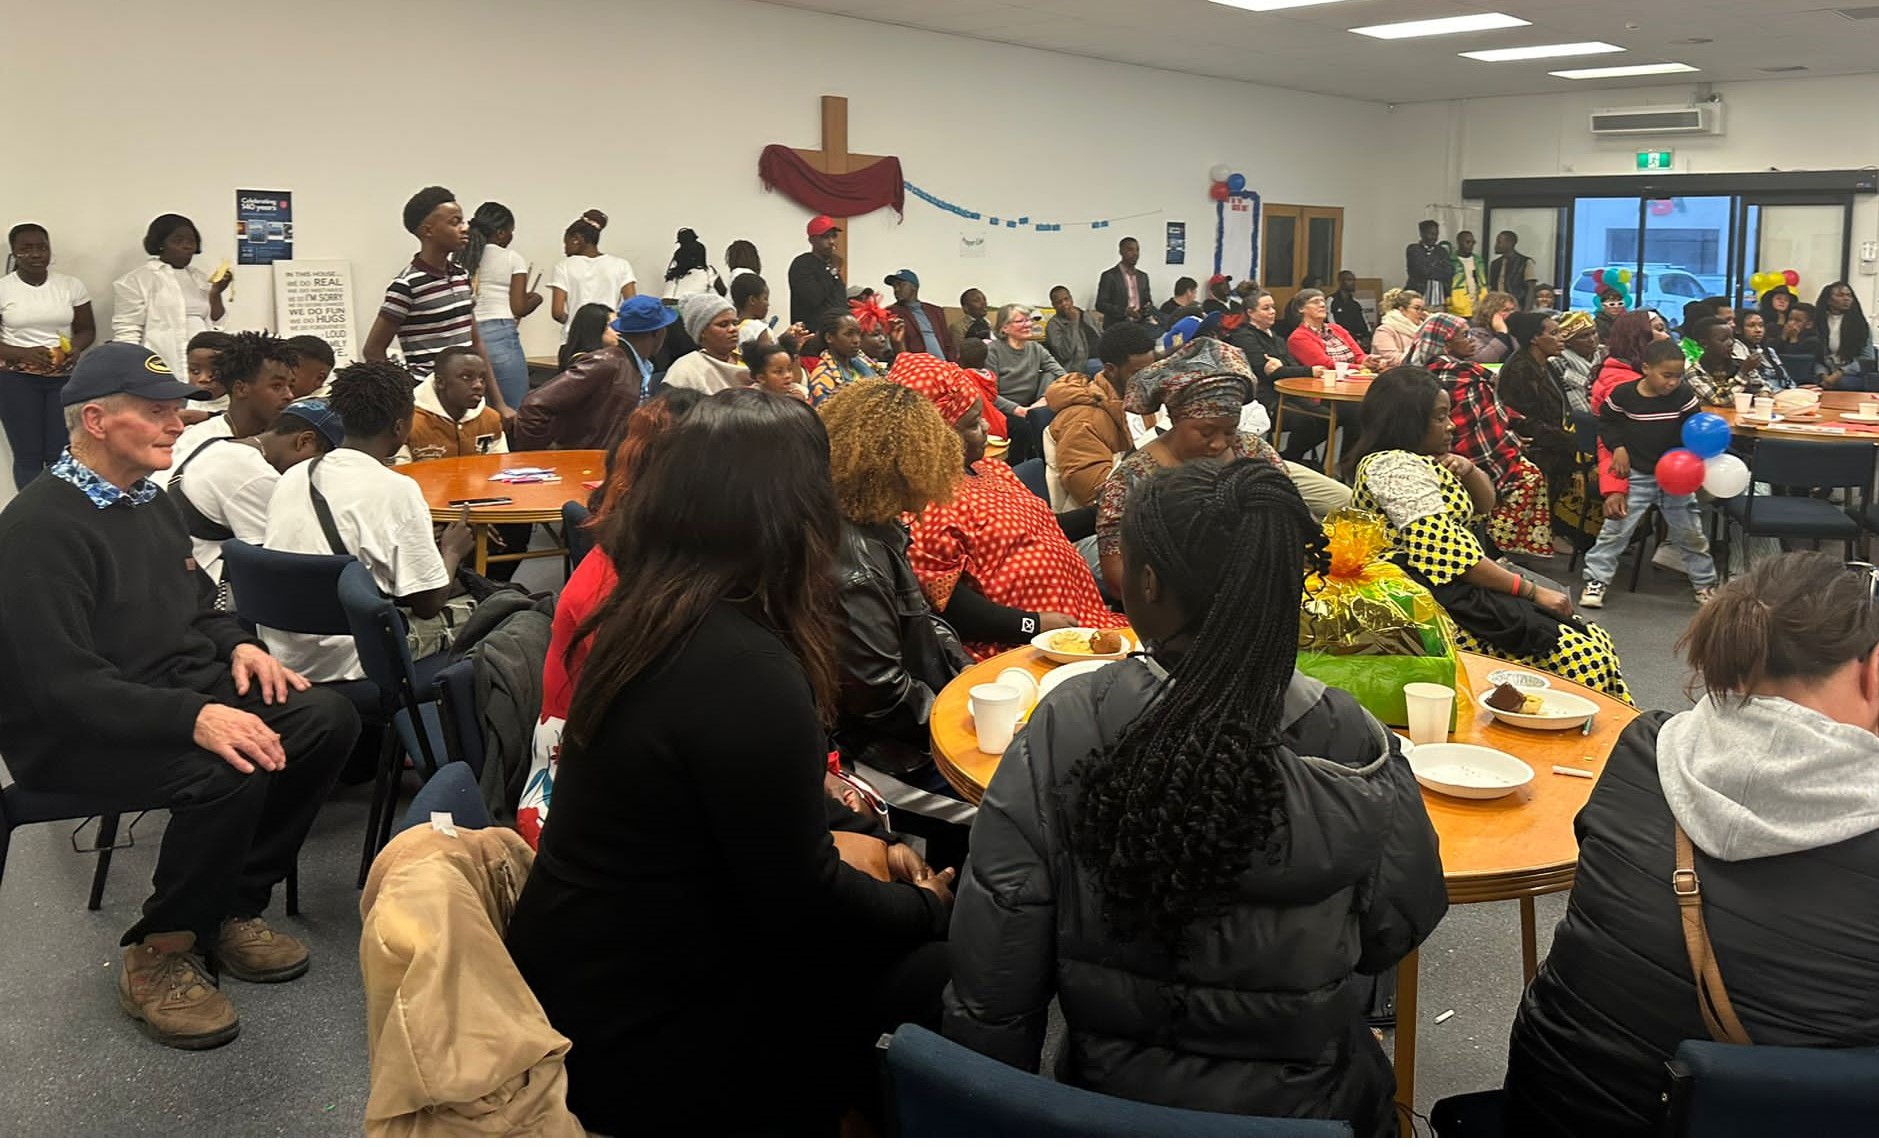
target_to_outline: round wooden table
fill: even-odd
[[[486,574],[489,561],[510,562],[566,554],[565,548],[490,555],[487,536],[492,526],[560,522],[563,503],[571,500],[585,502],[589,491],[582,483],[600,480],[604,474],[604,450],[567,450],[460,456],[407,463],[396,468],[417,481],[435,522],[457,521],[465,509],[449,505],[454,500],[499,497],[511,499],[508,504],[469,507],[469,521],[475,536],[474,568],[478,574]],[[523,484],[493,483],[491,476],[506,469],[527,467],[554,469],[560,481]]]
[[[1879,441],[1879,424],[1848,423],[1838,416],[1857,411],[1860,402],[1879,402],[1879,394],[1853,391],[1829,391],[1821,393],[1821,420],[1806,422],[1786,420],[1770,425],[1743,419],[1732,407],[1705,406],[1704,410],[1718,415],[1728,422],[1734,435],[1745,438],[1786,438],[1813,441]]]
[[[1578,851],[1572,823],[1596,781],[1552,773],[1554,765],[1600,774],[1617,739],[1638,711],[1601,693],[1526,666],[1471,653],[1460,654],[1465,683],[1457,682],[1458,717],[1450,742],[1484,745],[1512,754],[1532,766],[1537,776],[1514,794],[1491,801],[1464,800],[1421,790],[1438,838],[1449,899],[1456,904],[1517,900],[1520,910],[1523,971],[1529,981],[1538,969],[1533,897],[1572,888]],[[1015,665],[1039,677],[1056,665],[1034,649],[1026,646],[970,667],[940,692],[929,720],[933,757],[942,774],[967,799],[977,804],[996,771],[1000,759],[978,751],[974,728],[966,708],[969,691]],[[1487,674],[1503,668],[1545,676],[1551,688],[1590,699],[1600,708],[1589,733],[1528,731],[1496,722],[1473,699],[1488,688]],[[1417,1021],[1418,952],[1412,952],[1399,964],[1395,1059],[1399,1102],[1413,1103]]]
[[[1338,448],[1337,435],[1340,405],[1347,403],[1362,403],[1375,374],[1354,374],[1340,380],[1311,377],[1275,380],[1274,386],[1279,395],[1272,433],[1273,442],[1277,442],[1283,427],[1286,410],[1286,396],[1325,402],[1326,414],[1300,413],[1294,416],[1326,418],[1328,423],[1323,468],[1327,475],[1335,475]]]

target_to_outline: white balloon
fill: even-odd
[[[1741,495],[1749,488],[1751,477],[1749,467],[1738,457],[1725,453],[1708,459],[1705,464],[1705,477],[1703,488],[1716,498],[1729,498]]]
[[[1217,164],[1210,169],[1210,180],[1215,183],[1224,182],[1228,179],[1232,171],[1231,166],[1224,164]]]

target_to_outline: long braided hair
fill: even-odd
[[[482,255],[499,231],[515,226],[515,218],[509,208],[499,202],[487,201],[477,207],[469,222],[469,233],[466,245],[460,257],[464,269],[474,278],[478,277]]]
[[[1125,558],[1149,567],[1184,609],[1192,641],[1166,685],[1115,741],[1077,764],[1070,778],[1080,793],[1071,831],[1072,854],[1096,876],[1106,923],[1119,939],[1153,938],[1177,950],[1190,924],[1222,913],[1234,902],[1236,886],[1259,852],[1276,856],[1285,839],[1284,785],[1277,757],[1283,697],[1293,672],[1305,565],[1317,555],[1319,531],[1286,472],[1259,459],[1238,459],[1226,463],[1196,462],[1157,473],[1132,493],[1122,533]]]

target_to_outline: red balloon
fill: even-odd
[[[1706,476],[1706,467],[1703,459],[1688,449],[1676,449],[1665,453],[1660,459],[1654,473],[1661,491],[1674,496],[1693,494],[1702,486]]]
[[[1607,271],[1601,268],[1592,272],[1592,276],[1595,286],[1600,287],[1607,286],[1606,279]]]
[[[1798,286],[1800,281],[1800,277],[1797,271],[1789,269],[1782,272],[1782,277],[1786,285],[1791,288]]]
[[[1230,197],[1230,190],[1226,182],[1220,181],[1212,184],[1209,191],[1210,199],[1217,201],[1224,201]]]

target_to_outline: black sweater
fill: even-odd
[[[648,1134],[706,1124],[725,1133],[799,1130],[816,1126],[805,1109],[816,1101],[835,1035],[828,1014],[855,990],[840,977],[845,955],[944,938],[950,913],[933,895],[910,885],[879,883],[838,860],[821,791],[828,747],[811,689],[800,663],[774,633],[735,606],[719,603],[688,637],[613,698],[590,746],[568,745],[558,769],[553,817],[510,923],[508,946],[553,1025],[575,1043],[568,1061],[570,1106],[591,1132]],[[722,1073],[732,1060],[743,1063],[736,1097],[725,1104]]]
[[[0,753],[17,779],[29,780],[76,754],[142,752],[175,756],[191,749],[196,715],[211,699],[206,692],[229,672],[229,656],[240,643],[259,643],[230,615],[213,608],[214,586],[193,562],[191,543],[173,503],[163,493],[141,507],[122,501],[101,511],[77,487],[48,473],[31,482],[0,514]]]
[[[1700,403],[1693,389],[1683,382],[1665,396],[1645,395],[1640,388],[1640,380],[1634,380],[1620,384],[1611,391],[1599,413],[1599,436],[1608,450],[1615,452],[1622,447],[1627,450],[1630,472],[1648,477],[1653,475],[1657,463],[1664,454],[1681,446],[1681,425],[1692,414],[1698,411]]]

